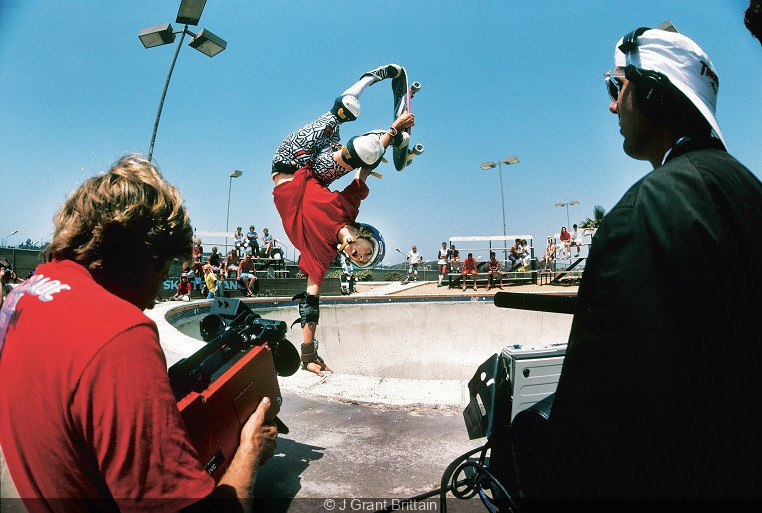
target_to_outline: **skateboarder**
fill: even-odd
[[[400,130],[414,125],[414,116],[408,113],[399,117],[388,131],[375,132],[351,138],[344,147],[339,143],[339,123],[356,119],[360,111],[358,97],[368,85],[393,76],[399,66],[387,65],[367,73],[335,101],[333,109],[310,124],[287,136],[275,154],[271,175],[275,185],[273,192],[275,205],[282,219],[284,231],[301,254],[299,268],[307,277],[307,289],[293,299],[300,299],[299,312],[304,335],[301,348],[303,368],[322,376],[324,370],[331,370],[318,355],[318,342],[315,338],[316,325],[319,319],[319,292],[325,273],[339,250],[356,266],[362,268],[370,267],[380,262],[385,254],[385,246],[382,235],[371,225],[355,222],[361,201],[368,195],[368,188],[365,182],[372,169],[379,164],[386,149]],[[330,191],[326,185],[356,168],[354,180],[343,191]]]

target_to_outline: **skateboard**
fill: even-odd
[[[411,112],[411,101],[414,94],[420,90],[421,86],[420,82],[414,82],[408,86],[408,79],[406,70],[403,66],[398,77],[392,79],[392,88],[394,99],[394,119],[407,112]],[[400,171],[410,164],[414,156],[423,153],[425,147],[421,144],[417,144],[411,147],[409,143],[410,139],[411,128],[406,128],[401,130],[393,143],[393,157],[395,168]],[[401,139],[398,144],[397,137]]]

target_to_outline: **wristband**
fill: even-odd
[[[392,137],[396,136],[398,132],[397,128],[396,128],[392,126],[388,131],[389,135],[393,136]]]

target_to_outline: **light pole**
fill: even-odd
[[[235,170],[230,173],[229,178],[229,186],[227,208],[226,221],[226,225],[225,232],[226,230],[225,246],[225,250],[227,253],[227,235],[229,232],[229,217],[230,203],[232,183],[232,179],[240,177],[242,175],[242,171],[238,170]]]
[[[6,247],[7,245],[7,241],[9,237],[14,235],[18,233],[18,230],[14,230],[3,239],[3,246]]]
[[[515,156],[505,158],[500,161],[496,162],[489,161],[481,164],[480,168],[484,170],[492,169],[497,166],[499,170],[502,206],[503,226],[505,257],[506,263],[508,259],[507,238],[505,212],[504,191],[502,173],[502,164],[510,165],[519,163],[519,158]]]
[[[205,29],[201,29],[196,35],[188,29],[188,25],[197,25],[207,0],[182,0],[176,21],[185,25],[181,30],[173,30],[172,24],[167,23],[142,29],[138,35],[145,48],[160,46],[174,42],[176,34],[182,34],[178,43],[167,75],[159,103],[155,120],[148,153],[148,159],[151,160],[160,117],[171,76],[186,33],[192,37],[189,45],[208,56],[212,57],[226,49],[227,42]]]
[[[569,208],[567,208],[571,205],[578,205],[580,201],[574,200],[573,201],[565,202],[560,202],[555,204],[555,207],[560,207],[558,208],[566,207],[567,217],[567,223],[566,227],[568,231],[570,227]]]

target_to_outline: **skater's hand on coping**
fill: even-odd
[[[403,128],[407,128],[411,127],[415,125],[414,119],[414,115],[410,112],[406,112],[396,119],[392,126],[397,129]]]

